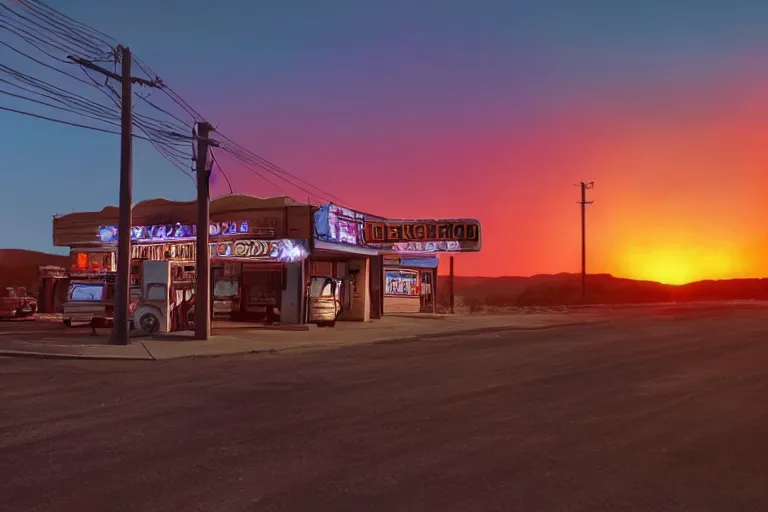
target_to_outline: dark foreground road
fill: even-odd
[[[747,511],[768,510],[768,314],[760,311],[708,312],[676,313],[652,319],[632,319],[604,325],[371,346],[311,353],[134,363],[0,359],[0,510],[6,511],[337,511],[636,510]]]

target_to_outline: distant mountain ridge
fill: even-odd
[[[603,304],[700,301],[705,300],[768,300],[768,278],[743,279],[707,280],[681,285],[668,285],[652,281],[637,280],[615,277],[609,274],[592,274],[587,276],[587,290],[586,303]],[[536,275],[528,277],[509,276],[501,277],[455,277],[455,294],[468,306],[527,306],[538,305],[547,306],[581,304],[581,274],[560,273]],[[448,276],[440,276],[438,283],[439,302],[447,303]]]
[[[38,267],[42,265],[53,265],[68,268],[70,263],[70,256],[51,254],[21,249],[0,249],[0,291],[4,292],[4,288],[23,286],[32,294],[37,294],[39,285]]]
[[[713,300],[768,300],[768,278],[714,280],[707,280],[681,285],[667,285],[657,282],[620,278],[607,274],[590,274],[587,281],[587,304],[607,304]],[[527,306],[531,305],[551,306],[577,304],[581,302],[581,274],[560,273],[556,274],[541,274],[528,277],[518,276],[488,277],[455,277],[455,294],[458,302],[470,307],[487,306]],[[8,286],[23,286],[35,294],[38,288],[38,265],[70,266],[69,256],[17,249],[0,249],[0,290]],[[448,276],[440,276],[438,283],[438,301],[445,306],[448,302]]]

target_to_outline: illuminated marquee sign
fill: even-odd
[[[131,240],[135,242],[153,242],[192,239],[196,238],[196,226],[192,224],[175,223],[147,226],[135,226],[131,228]],[[210,236],[222,236],[244,234],[249,234],[249,221],[225,221],[221,222],[210,222],[209,231]],[[118,243],[118,226],[99,226],[99,239],[104,243]]]
[[[326,204],[319,208],[314,215],[314,223],[315,235],[318,240],[339,243],[343,243],[361,246],[365,244],[364,235],[364,217],[362,214],[341,206],[333,204]]]
[[[304,239],[248,240],[214,242],[209,244],[209,255],[214,258],[228,258],[254,261],[292,262],[305,260],[309,255],[308,243]],[[148,244],[140,244],[132,245],[132,259],[165,260],[186,260],[191,261],[196,259],[196,245],[193,241],[184,243]]]
[[[365,222],[365,239],[368,244],[395,244],[405,242],[480,242],[480,223],[475,220],[420,220],[418,221],[399,221]]]
[[[250,260],[264,260],[288,263],[305,260],[309,255],[309,249],[305,239],[281,239],[279,240],[240,240],[220,242],[210,244],[210,256],[217,258],[228,258]]]

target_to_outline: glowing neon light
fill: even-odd
[[[277,240],[241,240],[218,242],[210,244],[210,253],[211,257],[251,260],[265,260],[288,263],[305,260],[309,255],[309,250],[307,241],[303,239],[281,239]]]
[[[196,238],[196,226],[191,224],[174,223],[176,224],[166,224],[146,226],[135,226],[131,228],[131,240],[137,242],[154,242],[187,240]],[[250,226],[248,221],[237,221],[211,222],[209,228],[209,236],[223,236],[245,234],[250,233]],[[118,226],[99,226],[99,238],[102,243],[118,243]]]
[[[443,241],[441,242],[400,242],[392,244],[392,252],[423,253],[454,252],[462,252],[462,244],[458,241]]]

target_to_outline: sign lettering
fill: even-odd
[[[436,220],[434,221],[407,221],[365,222],[365,241],[370,244],[392,244],[404,242],[480,242],[480,225],[478,221],[472,220],[450,220],[446,221]]]
[[[393,244],[391,250],[395,252],[424,253],[449,252],[462,252],[462,247],[461,242],[455,241],[444,241],[442,242],[398,242]]]

